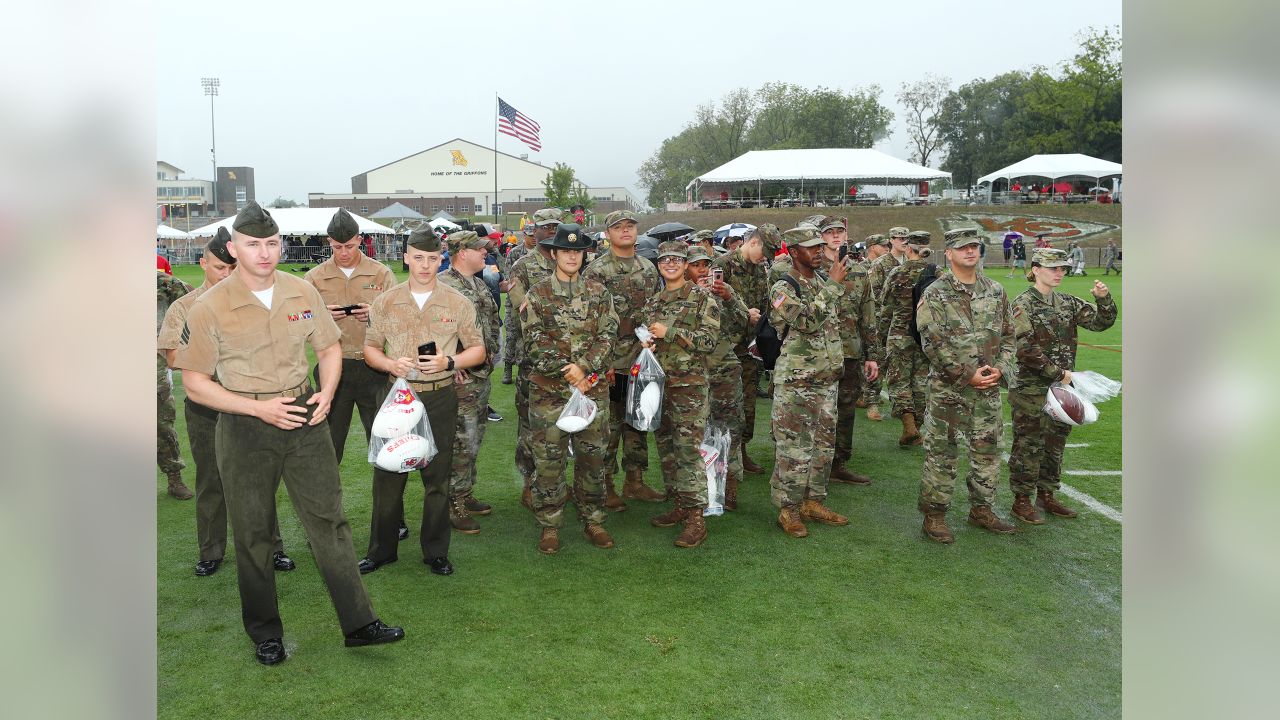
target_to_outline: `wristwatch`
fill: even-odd
[[[448,361],[447,370],[452,372],[455,368],[455,362],[453,356],[447,356]]]

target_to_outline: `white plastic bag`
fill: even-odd
[[[625,422],[641,432],[655,431],[659,427],[666,375],[651,350],[646,348],[641,350],[631,369],[626,401]],[[637,334],[642,329],[638,327]]]
[[[721,423],[709,423],[704,433],[704,437],[699,448],[704,464],[708,490],[707,495],[708,503],[703,512],[703,516],[716,516],[724,514],[725,489],[731,440],[728,427]]]
[[[369,444],[368,462],[388,472],[402,473],[424,468],[438,452],[424,406],[413,390],[403,378],[399,378],[393,385],[375,418]]]
[[[1046,400],[1043,411],[1055,420],[1064,424],[1075,426],[1090,424],[1096,421],[1099,414],[1095,405],[1087,399],[1075,387],[1056,382],[1049,387],[1046,393]]]
[[[1121,391],[1122,384],[1093,371],[1084,371],[1076,372],[1072,371],[1071,376],[1071,384],[1085,400],[1095,403],[1103,402],[1118,396]]]
[[[557,427],[564,432],[572,434],[582,431],[591,424],[597,415],[598,407],[594,401],[582,394],[579,390],[575,388],[559,416],[556,422]]]

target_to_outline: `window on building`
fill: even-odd
[[[440,205],[434,204],[430,206],[430,210],[433,214],[439,211],[439,206]]]
[[[361,206],[359,210],[359,213],[363,215],[363,214],[367,214],[369,212],[368,207],[369,206]]]
[[[482,213],[483,211],[483,205],[481,204],[475,204],[474,207],[474,212],[477,213]]]
[[[236,186],[235,191],[236,198],[237,202],[247,202],[247,190],[246,186]]]
[[[448,204],[445,206],[446,212],[452,213],[455,209],[453,204]]]
[[[421,212],[421,205],[416,205],[412,206],[412,208],[415,212]]]

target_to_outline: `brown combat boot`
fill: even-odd
[[[584,528],[584,534],[591,543],[596,547],[602,549],[608,549],[613,547],[614,543],[613,539],[601,525],[593,523],[587,523]]]
[[[529,510],[533,512],[532,502],[531,487],[529,484],[525,484],[521,496],[521,504]]]
[[[1017,531],[1017,527],[995,514],[989,506],[972,506],[968,518],[969,524],[985,529],[998,534],[1012,534]]]
[[[832,482],[856,485],[868,485],[872,483],[871,478],[848,469],[842,463],[834,463],[829,476]]]
[[[738,496],[739,478],[731,476],[726,478],[725,491],[724,507],[726,511],[736,511],[738,508]]]
[[[794,505],[784,505],[781,510],[776,523],[785,533],[792,537],[799,538],[807,537],[808,533],[807,529],[804,524],[798,507]]]
[[[183,483],[180,473],[175,473],[168,476],[168,494],[178,500],[188,500],[194,497],[193,492]]]
[[[668,512],[651,518],[650,523],[656,527],[673,527],[685,518],[686,509],[678,506]]]
[[[560,548],[560,542],[558,536],[558,528],[552,527],[543,527],[538,545],[539,552],[549,555],[556,554]]]
[[[616,493],[612,479],[605,482],[606,490],[606,498],[604,504],[605,509],[614,512],[621,512],[627,510],[627,506],[620,496]]]
[[[491,514],[492,510],[492,506],[477,499],[472,492],[468,492],[463,498],[463,505],[470,514],[480,516]]]
[[[465,506],[462,497],[450,497],[449,506],[449,510],[450,520],[453,530],[465,534],[472,535],[480,533],[481,528],[474,518],[470,514]]]
[[[1052,492],[1042,489],[1038,489],[1036,504],[1047,512],[1058,517],[1069,518],[1073,518],[1077,517],[1078,513],[1057,501]]]
[[[744,444],[742,451],[742,465],[745,472],[756,473],[762,473],[764,469],[751,459],[748,455]]]
[[[861,396],[855,400],[855,407],[861,409],[868,408],[869,404],[865,397]]]
[[[800,507],[799,513],[803,519],[810,520],[833,526],[843,526],[849,523],[847,517],[839,514],[826,507],[822,502],[812,498],[806,498]]]
[[[954,537],[946,522],[946,507],[939,505],[931,505],[926,508],[922,507],[924,518],[922,529],[924,535],[932,541],[944,544],[950,544],[954,542]]]
[[[917,426],[914,412],[904,412],[901,418],[903,430],[898,442],[899,446],[906,447],[920,443],[916,442],[922,439]]]
[[[1045,522],[1044,518],[1040,515],[1032,504],[1029,495],[1015,495],[1015,500],[1011,510],[1011,514],[1018,519],[1029,524],[1039,525]]]
[[[626,499],[635,499],[648,502],[660,502],[666,499],[664,495],[653,490],[644,483],[642,470],[627,471],[623,488],[622,497]]]
[[[674,542],[675,546],[683,548],[693,548],[699,546],[705,539],[707,535],[707,529],[701,508],[689,508],[685,515],[683,530]]]
[[[878,404],[872,404],[867,407],[865,415],[868,420],[878,422],[884,419]]]

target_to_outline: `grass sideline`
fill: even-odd
[[[478,497],[496,506],[478,536],[454,536],[450,555],[459,571],[449,579],[431,575],[418,559],[417,530],[423,488],[411,481],[405,497],[413,534],[397,562],[365,578],[380,617],[407,629],[406,641],[382,648],[346,649],[300,525],[282,488],[279,523],[298,571],[276,576],[290,660],[274,669],[259,666],[240,624],[233,555],[212,578],[195,578],[194,504],[170,499],[157,472],[158,714],[166,719],[249,716],[375,718],[469,717],[912,718],[987,715],[1024,718],[1117,717],[1121,707],[1121,525],[1085,508],[1074,522],[1055,520],[1006,538],[965,525],[966,492],[960,487],[949,518],[958,540],[947,548],[922,540],[915,503],[922,453],[898,448],[896,422],[871,423],[860,412],[855,429],[855,467],[877,479],[869,488],[834,485],[829,503],[852,519],[850,528],[813,527],[807,540],[788,539],[774,527],[766,474],[746,476],[739,512],[709,520],[709,540],[693,552],[671,547],[676,531],[652,528],[647,518],[664,506],[638,503],[608,519],[618,547],[595,551],[569,521],[560,555],[546,558],[536,552],[537,529],[518,501],[519,481],[511,462],[515,428],[512,387],[494,383],[493,404],[506,419],[490,424],[479,462]],[[1122,397],[1104,404],[1099,423],[1072,432],[1067,469],[1120,470]],[[368,542],[370,472],[357,422],[342,467],[344,500],[359,556]],[[1078,365],[1121,380],[1122,284],[1112,276],[1107,281],[1121,306],[1121,322],[1104,333],[1083,333]],[[1121,477],[1071,476],[1065,482],[1119,510]],[[769,400],[760,399],[751,455],[769,470],[772,447],[768,437]],[[1064,290],[1085,296],[1096,274],[1064,281]],[[992,271],[1014,296],[1028,284]],[[1007,517],[1011,497],[1002,479],[998,511]],[[656,453],[651,449],[650,485],[659,486]],[[198,280],[198,267],[179,269],[187,281]],[[177,432],[187,450],[181,410]]]

